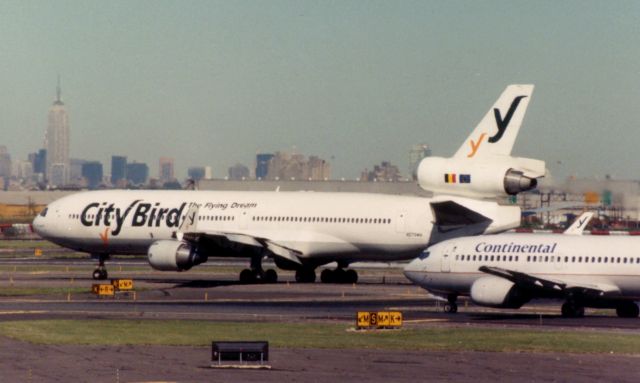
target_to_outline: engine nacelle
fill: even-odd
[[[472,285],[470,291],[470,296],[473,302],[479,305],[500,308],[519,308],[530,299],[518,289],[513,282],[502,278],[491,276],[487,276],[477,279]]]
[[[546,172],[544,161],[506,156],[494,156],[478,159],[429,157],[422,160],[417,171],[418,183],[423,189],[443,194],[485,198],[494,198],[509,195],[514,195],[524,191],[533,190],[537,185],[537,179],[544,176]]]
[[[189,243],[175,240],[159,240],[151,244],[148,251],[148,262],[154,269],[162,271],[183,271],[188,270],[192,267],[206,261],[206,257],[201,257]]]

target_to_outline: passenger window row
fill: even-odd
[[[640,257],[610,257],[566,256],[554,256],[544,255],[546,256],[528,255],[525,262],[532,263],[547,263],[551,262],[562,263],[597,263],[634,264],[640,264]],[[520,256],[506,255],[456,255],[455,258],[458,261],[465,261],[506,262],[518,262]]]
[[[355,218],[333,217],[309,217],[287,216],[254,216],[251,220],[261,222],[296,222],[327,223],[345,223],[368,224],[390,224],[392,219],[384,218]]]
[[[206,215],[204,216],[199,216],[198,219],[200,221],[235,221],[235,216],[210,216]]]
[[[500,262],[519,262],[519,256],[507,255],[456,255],[455,259],[462,261],[487,261],[491,262],[495,261]]]

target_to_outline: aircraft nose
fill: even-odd
[[[407,265],[405,267],[403,271],[405,276],[411,281],[416,283],[423,279],[426,271],[426,268],[423,260],[419,258],[416,258]]]
[[[46,216],[47,208],[45,208],[42,212],[37,215],[32,222],[32,227],[36,234],[37,234],[41,237],[45,238],[47,233],[46,232]]]

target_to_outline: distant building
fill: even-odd
[[[68,176],[68,168],[65,164],[59,163],[52,163],[47,171],[49,175],[48,180],[49,185],[60,188],[64,186],[68,183],[65,181]]]
[[[40,149],[38,152],[30,154],[29,157],[32,162],[33,169],[33,173],[42,175],[46,177],[47,168],[46,167],[46,159],[47,153],[46,149]]]
[[[331,168],[328,162],[316,156],[310,156],[308,160],[301,154],[290,154],[286,152],[276,152],[269,161],[267,176],[263,179],[272,180],[326,180],[330,178],[331,174]]]
[[[119,156],[113,155],[111,158],[111,176],[110,180],[112,185],[118,187],[126,180],[127,176],[127,156]]]
[[[12,163],[10,154],[5,146],[0,146],[0,177],[11,177],[12,173]]]
[[[208,179],[213,179],[213,172],[211,166],[206,166],[204,168],[205,170],[204,179],[210,180]]]
[[[135,163],[128,163],[126,168],[127,179],[131,184],[136,185],[142,185],[146,184],[149,176],[149,169],[147,164],[134,162]]]
[[[417,179],[417,168],[422,159],[431,156],[431,150],[427,144],[417,144],[411,147],[409,154],[409,173],[415,181]]]
[[[206,171],[205,167],[204,167],[198,166],[200,167],[192,167],[188,168],[188,178],[194,180],[192,181],[197,181],[201,180],[205,178]]]
[[[379,165],[375,165],[372,171],[365,169],[361,174],[360,178],[362,181],[377,182],[396,182],[401,180],[401,175],[399,170],[397,166],[393,165],[389,161],[384,161]]]
[[[70,137],[69,118],[64,104],[61,99],[61,92],[60,83],[58,77],[57,95],[56,99],[49,110],[47,127],[45,141],[45,147],[47,150],[47,172],[49,175],[49,183],[54,186],[62,186],[68,184],[70,177],[70,157]],[[55,166],[55,172],[51,170]]]
[[[159,161],[159,181],[162,183],[172,182],[175,181],[174,170],[174,158],[162,157]]]
[[[85,162],[82,166],[82,171],[81,169],[82,177],[86,180],[88,189],[96,189],[102,183],[103,177],[103,167],[102,163],[95,161]]]
[[[87,163],[87,160],[77,159],[69,159],[68,176],[68,180],[66,184],[81,185],[84,179],[83,172],[83,165]]]
[[[231,180],[245,180],[250,178],[250,171],[248,167],[239,163],[228,169],[228,178]]]
[[[331,173],[331,168],[329,163],[323,159],[315,156],[310,156],[307,165],[306,173],[302,175],[310,180],[326,180],[330,179]]]
[[[21,180],[28,180],[32,178],[33,174],[33,167],[31,161],[15,161],[12,165],[13,169],[12,174],[16,179]]]
[[[270,161],[274,156],[274,154],[268,153],[261,154],[256,154],[256,168],[255,173],[256,179],[266,179],[268,174]]]

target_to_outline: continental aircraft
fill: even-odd
[[[577,219],[564,234],[504,234],[453,239],[442,242],[430,247],[418,258],[405,267],[405,274],[410,280],[436,295],[446,298],[448,302],[444,307],[446,312],[457,312],[457,296],[469,296],[477,305],[500,308],[519,308],[534,298],[548,298],[564,300],[561,312],[565,317],[583,317],[585,307],[615,308],[619,317],[638,317],[639,309],[635,301],[640,300],[640,254],[636,251],[640,246],[640,236],[596,236],[580,235],[593,213],[587,213]]]
[[[389,261],[415,259],[429,244],[458,236],[500,232],[520,225],[520,209],[515,206],[501,206],[494,198],[532,189],[546,172],[544,161],[514,157],[510,154],[533,89],[533,85],[510,85],[453,157],[446,159],[430,157],[421,162],[417,174],[420,186],[435,193],[433,197],[397,196],[366,193],[268,192],[110,190],[82,192],[62,198],[48,205],[33,222],[34,230],[44,238],[68,248],[93,254],[100,261],[92,276],[96,279],[108,278],[104,260],[115,254],[147,254],[150,265],[157,270],[183,271],[207,261],[209,256],[247,257],[251,266],[240,273],[241,282],[277,282],[277,271],[262,269],[262,258],[271,257],[279,268],[294,271],[298,282],[315,282],[317,266],[337,261],[336,270],[325,269],[320,276],[323,282],[357,282],[356,270],[346,268],[354,261]]]

